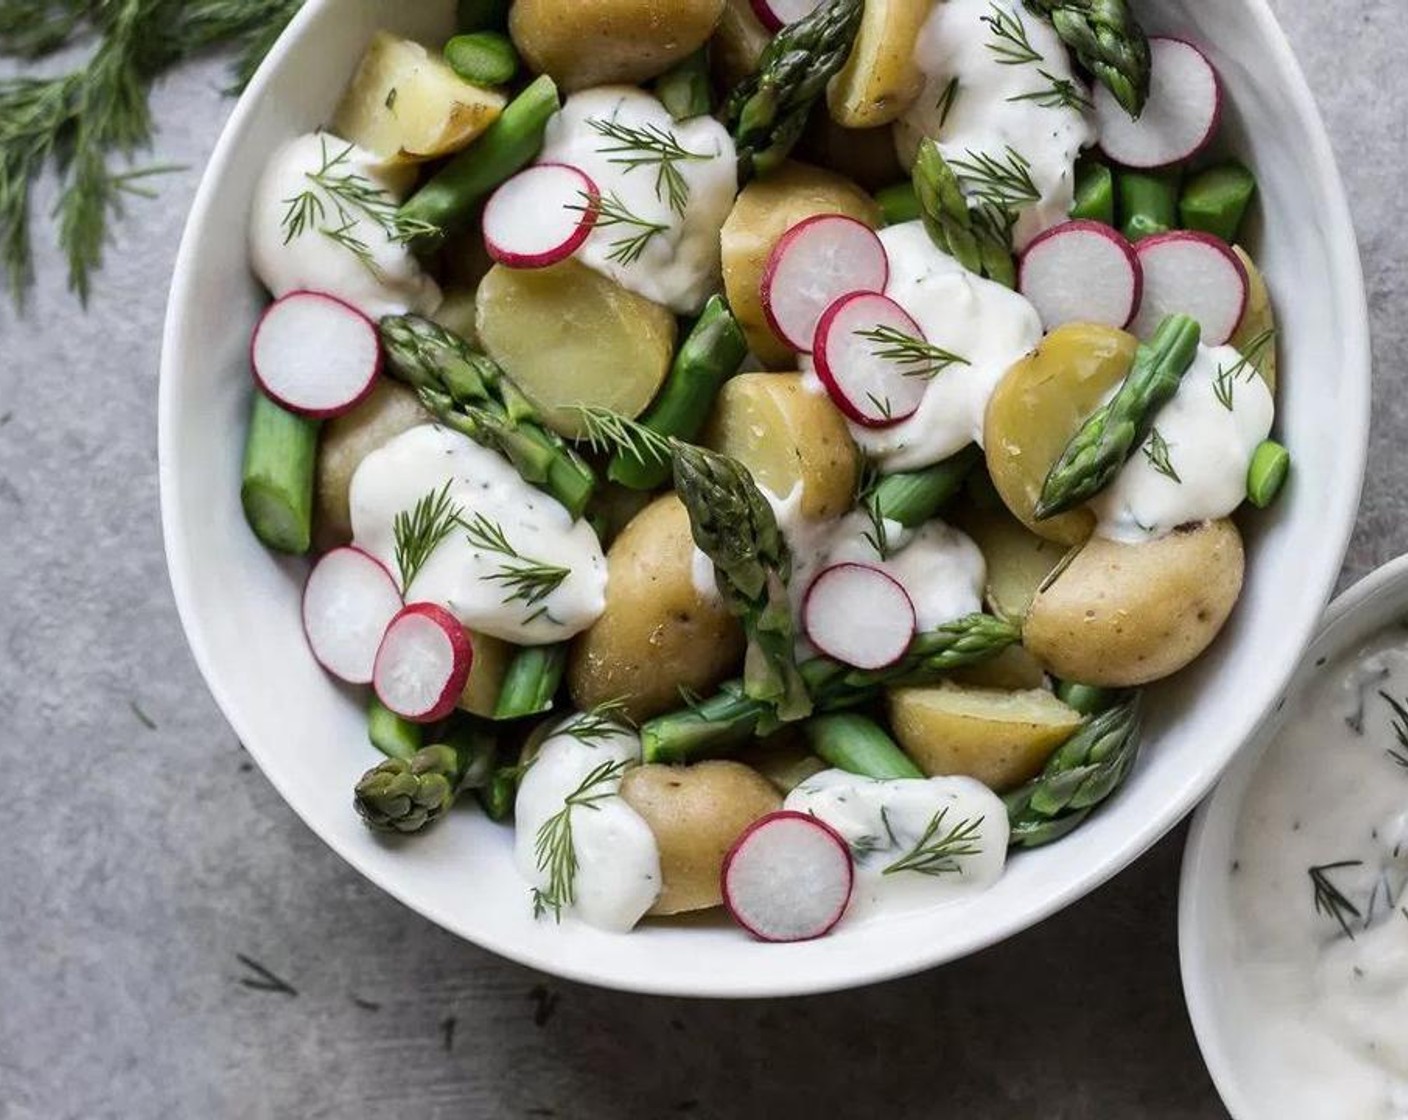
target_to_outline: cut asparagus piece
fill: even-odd
[[[1205,170],[1192,178],[1185,187],[1179,205],[1183,228],[1209,233],[1230,244],[1236,243],[1242,225],[1257,188],[1255,175],[1240,163],[1235,161]]]
[[[1175,169],[1170,171],[1147,172],[1130,170],[1121,171],[1117,180],[1123,234],[1132,243],[1176,229],[1179,221],[1178,207],[1181,172]]]
[[[656,80],[655,91],[658,98],[676,121],[683,121],[710,114],[713,108],[711,82],[706,51],[703,47],[681,61]]]
[[[1115,226],[1116,209],[1114,175],[1109,167],[1093,157],[1086,154],[1076,164],[1075,200],[1069,215],[1074,219],[1097,221],[1110,226]]]
[[[509,664],[494,711],[494,720],[510,720],[538,714],[550,709],[564,673],[567,657],[567,646],[562,644],[548,646],[526,647],[519,649]]]
[[[373,695],[368,704],[368,737],[372,745],[390,758],[409,760],[424,746],[424,727],[403,718],[388,708]]]
[[[320,422],[290,413],[256,390],[254,396],[245,447],[242,472],[241,501],[247,521],[259,540],[272,550],[292,554],[305,554],[311,546],[314,480]]]
[[[879,780],[922,779],[925,775],[875,720],[851,712],[813,717],[804,726],[804,732],[812,751],[831,766],[852,773]]]
[[[875,518],[893,521],[909,529],[918,528],[934,518],[961,490],[970,473],[982,458],[982,451],[973,444],[958,454],[930,467],[881,477],[863,498]]]

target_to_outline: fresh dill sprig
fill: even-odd
[[[1039,201],[1041,193],[1032,179],[1030,162],[1009,144],[1001,158],[967,149],[967,159],[951,159],[949,163],[973,196],[981,202],[1008,212],[1025,203]]]
[[[935,106],[940,115],[938,125],[939,129],[942,130],[952,112],[961,89],[959,77],[955,76],[951,78],[946,85]]]
[[[871,834],[864,835],[851,842],[850,846],[854,856],[863,857],[881,851],[891,850],[899,846],[891,824],[887,806],[882,806],[880,816],[885,835]]]
[[[575,902],[578,864],[573,835],[573,814],[576,809],[597,810],[598,803],[616,794],[616,789],[603,787],[621,777],[631,764],[629,760],[606,760],[589,772],[575,790],[565,798],[563,808],[546,820],[540,827],[535,838],[535,859],[538,870],[548,876],[547,888],[532,888],[533,916],[539,919],[551,911],[557,921],[561,920],[561,911]]]
[[[863,502],[863,508],[870,523],[870,529],[863,534],[863,539],[870,544],[879,559],[883,561],[889,559],[893,553],[888,528],[888,523],[881,510],[878,502],[872,499]]]
[[[979,18],[991,30],[993,37],[986,45],[1001,65],[1023,65],[1045,61],[1044,55],[1034,49],[1029,39],[1025,24],[1018,10],[1006,11],[996,3],[991,3],[991,14]]]
[[[1400,767],[1408,769],[1408,706],[1381,689],[1379,694],[1391,708],[1393,715],[1391,726],[1399,746],[1397,750],[1390,748],[1387,752]]]
[[[1274,343],[1276,336],[1275,329],[1267,329],[1250,340],[1236,363],[1229,367],[1219,366],[1214,382],[1214,393],[1218,401],[1229,411],[1233,411],[1235,384],[1240,377],[1248,380],[1257,374],[1267,347]]]
[[[541,604],[572,574],[571,568],[554,565],[522,555],[509,542],[501,524],[492,520],[479,511],[468,522],[462,522],[469,540],[474,547],[505,558],[496,571],[484,577],[487,581],[497,583],[506,589],[505,604],[516,602],[539,609],[530,617],[530,621],[542,616],[551,617]]]
[[[600,703],[570,721],[562,727],[559,733],[571,736],[584,745],[592,745],[607,741],[622,732],[623,726],[630,722],[625,713],[626,699],[616,698]]]
[[[867,392],[866,396],[884,421],[893,421],[893,402],[887,397],[879,397],[873,392]]]
[[[595,214],[595,227],[600,228],[623,226],[636,232],[628,233],[612,242],[608,259],[628,266],[639,260],[655,236],[668,231],[669,226],[642,218],[631,211],[614,191],[604,196],[594,197],[582,194],[582,202],[568,208],[576,211]]]
[[[1153,428],[1143,449],[1145,455],[1152,467],[1159,473],[1176,483],[1181,484],[1182,480],[1172,463],[1170,446],[1158,428]]]
[[[1059,78],[1045,69],[1039,69],[1038,72],[1049,84],[1043,88],[1007,98],[1008,102],[1018,102],[1031,101],[1044,108],[1061,109],[1088,110],[1093,107],[1093,103],[1075,80]]]
[[[601,453],[616,452],[645,466],[669,464],[673,456],[673,449],[669,439],[640,423],[610,409],[598,406],[578,406],[574,409],[581,418],[586,431],[585,439],[594,452]]]
[[[677,165],[683,161],[700,161],[710,159],[709,153],[694,152],[682,146],[672,131],[654,124],[638,128],[607,120],[588,117],[587,124],[604,138],[613,142],[610,146],[597,149],[598,153],[613,156],[608,162],[625,167],[627,173],[640,167],[656,167],[655,193],[658,200],[668,201],[671,211],[683,217],[690,195],[689,184]]]
[[[985,817],[965,818],[943,832],[948,810],[946,805],[936,813],[919,839],[908,853],[884,868],[883,874],[888,875],[908,871],[934,876],[959,873],[961,869],[959,858],[981,854],[980,831]]]
[[[1329,878],[1330,873],[1338,870],[1362,866],[1363,861],[1351,860],[1312,867],[1307,870],[1313,886],[1315,913],[1329,917],[1336,921],[1346,936],[1353,940],[1354,933],[1349,920],[1362,918],[1360,910]]]
[[[402,592],[407,591],[429,557],[457,526],[463,525],[463,509],[451,501],[449,494],[451,482],[447,481],[439,491],[431,491],[417,501],[411,511],[397,513],[393,521],[393,531],[395,542],[395,560],[401,576]]]
[[[872,356],[906,367],[902,370],[903,376],[931,379],[953,365],[971,365],[968,359],[890,326],[883,325],[873,328],[854,332],[857,336],[877,344],[871,350]]]

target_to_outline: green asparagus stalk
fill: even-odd
[[[923,779],[924,774],[876,721],[853,712],[814,717],[806,722],[803,729],[812,751],[830,766],[852,773],[879,780],[904,779]]]
[[[384,318],[379,326],[390,373],[418,390],[423,404],[439,421],[505,456],[525,480],[541,488],[565,506],[574,518],[581,516],[595,488],[595,476],[573,448],[542,424],[533,405],[494,361],[470,348],[463,340],[428,319],[409,314]]]
[[[719,389],[741,366],[748,352],[747,340],[723,297],[715,294],[709,301],[676,355],[670,373],[658,397],[637,423],[659,435],[691,441],[704,425]],[[632,489],[651,490],[659,488],[671,477],[671,460],[652,454],[648,446],[632,444],[631,449],[618,449],[607,467],[608,478]]]
[[[823,95],[831,78],[845,65],[861,22],[863,0],[828,0],[809,15],[780,29],[763,51],[755,71],[732,91],[724,107],[723,118],[733,135],[738,152],[740,180],[746,181],[754,175],[767,175],[783,163],[804,130],[813,105]]]
[[[521,771],[518,766],[500,766],[494,770],[487,784],[475,791],[481,805],[489,819],[498,822],[506,821],[512,815]]]
[[[1114,398],[1083,425],[1049,472],[1034,513],[1037,519],[1049,518],[1080,505],[1103,490],[1149,434],[1159,410],[1174,396],[1182,379],[1196,357],[1200,339],[1199,323],[1186,315],[1171,315],[1160,325],[1152,341],[1139,347],[1130,372]]]
[[[1081,156],[1076,165],[1075,175],[1074,202],[1069,215],[1074,219],[1097,221],[1109,226],[1115,226],[1116,211],[1114,175],[1109,167],[1089,154]]]
[[[1235,243],[1257,187],[1256,176],[1241,163],[1234,161],[1205,170],[1193,177],[1186,185],[1179,203],[1180,220],[1185,228],[1211,234],[1229,243]]]
[[[423,231],[412,242],[419,251],[434,249],[445,236],[467,228],[475,218],[475,204],[538,155],[548,120],[560,107],[558,91],[551,78],[544,74],[524,89],[478,139],[439,170],[399,209],[398,222],[406,229]]]
[[[1121,700],[1122,694],[1115,690],[1072,682],[1062,681],[1057,684],[1055,691],[1057,698],[1081,714],[1088,717],[1104,711],[1113,706]]]
[[[920,527],[935,517],[961,490],[969,474],[982,457],[982,452],[973,444],[966,449],[936,465],[914,471],[883,476],[864,497],[874,517],[892,521],[911,529]]]
[[[494,713],[494,720],[511,720],[539,714],[550,709],[564,673],[567,659],[567,646],[563,644],[520,648],[510,662],[501,687]]]
[[[368,706],[368,737],[373,746],[389,757],[410,760],[423,745],[424,730],[423,726],[407,720],[388,709],[373,695]]]
[[[247,432],[242,471],[241,500],[246,519],[258,539],[269,548],[289,554],[305,554],[311,546],[314,479],[320,422],[288,412],[256,389]]]
[[[500,31],[483,30],[454,36],[446,44],[443,52],[446,61],[459,77],[472,84],[484,87],[494,87],[506,85],[512,81],[519,69],[519,57],[510,39]]]
[[[1248,499],[1256,508],[1265,509],[1272,505],[1283,489],[1291,468],[1291,458],[1289,450],[1276,441],[1268,439],[1259,445],[1254,453],[1249,467],[1247,485]]]
[[[1080,61],[1114,96],[1132,117],[1139,118],[1147,100],[1150,82],[1151,56],[1147,38],[1131,11],[1128,0],[1026,0],[1027,9],[1049,18],[1058,34]]]
[[[441,742],[417,750],[410,758],[392,757],[367,772],[357,783],[353,802],[363,820],[372,831],[403,834],[418,832],[442,817],[464,790],[483,786],[492,779],[496,749],[493,737],[479,722],[458,716]]]
[[[1135,242],[1176,229],[1179,221],[1178,205],[1182,171],[1175,170],[1147,172],[1128,170],[1121,171],[1117,179],[1119,211],[1122,216],[1122,232],[1129,241]]]
[[[675,121],[684,121],[712,113],[712,87],[706,51],[702,48],[681,61],[656,80],[654,92]]]
[[[912,182],[925,228],[936,246],[959,262],[966,270],[1015,288],[1016,274],[1011,235],[1014,216],[989,202],[972,209],[963,191],[958,175],[946,161],[933,138],[925,138],[920,144],[912,171]]]
[[[1120,787],[1136,760],[1140,744],[1140,698],[1137,693],[1115,706],[1089,719],[1049,760],[1040,776],[1005,797],[1011,826],[1010,847],[1033,848],[1057,841],[1081,825],[1093,811]]]
[[[920,219],[922,214],[916,190],[912,182],[902,182],[879,190],[875,195],[875,200],[879,206],[886,225],[894,225]]]

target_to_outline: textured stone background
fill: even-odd
[[[0,1120],[409,1116],[606,1118],[836,1116],[1202,1120],[1225,1115],[1202,1067],[1181,1002],[1174,935],[1179,834],[1112,884],[1045,925],[966,962],[913,979],[846,995],[730,1005],[638,998],[563,984],[500,961],[443,933],[360,880],[299,823],[243,755],[188,658],[166,582],[157,513],[154,399],[163,300],[185,209],[229,104],[218,95],[224,73],[214,64],[188,71],[159,91],[157,158],[191,168],[162,182],[161,202],[133,205],[87,316],[64,294],[60,264],[46,253],[27,319],[0,303],[0,742],[5,789],[0,817]],[[1330,123],[1354,204],[1374,318],[1378,387],[1372,473],[1346,576],[1357,576],[1408,547],[1404,498],[1393,486],[1406,464],[1401,366],[1408,357],[1402,270],[1408,32],[1399,0],[1276,0]],[[296,987],[297,996],[249,990],[237,953],[257,958]]]

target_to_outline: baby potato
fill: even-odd
[[[473,653],[470,672],[457,704],[462,711],[492,719],[508,666],[516,650],[509,642],[472,631],[470,635]]]
[[[657,393],[667,374],[674,355],[676,319],[668,309],[629,291],[574,259],[546,268],[520,271],[496,265],[484,278],[477,292],[477,322],[479,339],[487,352],[541,409],[546,423],[564,436],[580,438],[587,433],[575,406],[600,406],[632,418],[643,412]]]
[[[955,524],[974,540],[983,554],[987,568],[986,601],[995,614],[1007,621],[1020,625],[1025,618],[1037,590],[1068,551],[1066,547],[1034,534],[1004,508],[971,508],[955,516]]]
[[[955,671],[951,675],[951,679],[960,684],[1007,691],[1042,689],[1046,686],[1046,674],[1042,665],[1024,646],[1015,645],[1009,647],[993,658]]]
[[[722,904],[721,875],[724,856],[737,838],[752,822],[780,808],[782,798],[770,783],[750,767],[734,761],[714,760],[683,767],[650,764],[631,769],[623,779],[619,794],[644,819],[654,835],[659,851],[662,887],[650,915],[669,915],[711,908]]]
[[[701,439],[704,446],[734,458],[747,467],[759,485],[784,499],[800,484],[802,515],[815,521],[839,517],[853,504],[860,465],[859,456],[844,419],[826,395],[807,391],[800,374],[753,373],[737,376],[724,385]]]
[[[828,86],[827,99],[832,118],[845,128],[872,128],[893,123],[921,94],[925,81],[916,59],[915,42],[933,6],[933,0],[866,0],[862,22],[846,65]]]
[[[847,128],[836,123],[828,113],[817,113],[812,116],[796,150],[800,158],[826,167],[854,182],[867,191],[873,192],[892,185],[907,176],[897,157],[890,128]]]
[[[515,45],[533,71],[548,74],[567,92],[613,83],[637,84],[659,75],[708,41],[723,11],[724,0],[515,0],[510,9],[509,30]]]
[[[763,310],[761,284],[769,254],[785,232],[803,219],[821,214],[844,214],[875,228],[882,222],[878,204],[855,184],[829,171],[790,161],[769,177],[752,181],[739,195],[722,231],[722,266],[727,299],[747,338],[751,351],[766,365],[777,368],[795,364],[794,351],[772,332]]]
[[[827,768],[827,764],[811,752],[804,738],[796,729],[796,725],[788,725],[747,750],[748,764],[768,781],[784,797],[802,782]]]
[[[566,676],[573,701],[583,711],[612,700],[622,700],[624,714],[636,723],[681,705],[680,688],[707,694],[740,665],[745,643],[740,624],[715,597],[701,595],[693,583],[694,549],[687,511],[672,493],[657,499],[628,524],[607,551],[608,577],[605,611],[599,619],[573,642]]]
[[[1226,519],[1181,529],[1155,541],[1130,545],[1094,537],[1074,558],[1062,573],[1035,597],[1024,628],[1024,644],[1057,677],[1102,687],[1134,687],[1167,677],[1194,661],[1216,639],[1240,595],[1244,573],[1243,543],[1235,524]]]
[[[729,91],[754,72],[764,50],[773,37],[757,17],[750,0],[724,0],[723,10],[713,35],[709,42],[709,63],[717,88]]]
[[[1010,511],[1040,537],[1068,545],[1082,543],[1094,530],[1094,515],[1083,508],[1038,522],[1032,515],[1048,473],[1081,425],[1095,412],[1105,394],[1127,376],[1139,342],[1125,331],[1088,324],[1072,324],[1053,330],[1032,353],[1015,364],[1004,376],[987,405],[984,443],[990,477]]]
[[[1042,688],[1011,692],[945,682],[936,687],[896,689],[888,695],[889,718],[896,738],[913,760],[929,776],[969,776],[999,793],[1013,788],[1035,776],[1052,753],[1082,724],[1082,716]]]
[[[1234,250],[1246,269],[1249,285],[1247,306],[1242,319],[1229,344],[1244,353],[1253,341],[1268,331],[1275,331],[1277,324],[1268,286],[1262,273],[1247,252],[1239,246],[1234,246]],[[1257,364],[1259,372],[1274,395],[1277,387],[1277,346],[1274,340],[1262,349],[1262,355]]]

